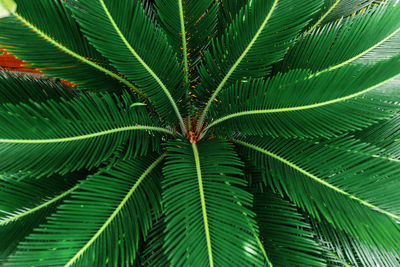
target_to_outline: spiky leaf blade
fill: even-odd
[[[87,89],[118,89],[124,85],[134,89],[134,87],[131,83],[116,73],[108,66],[108,62],[92,47],[84,37],[79,27],[72,17],[71,12],[65,8],[61,0],[40,0],[36,1],[16,0],[18,8],[11,16],[4,18],[0,20],[0,30],[1,34],[0,45],[5,46],[10,53],[20,58],[29,63],[33,63],[32,67],[36,67],[45,73],[53,77],[61,78],[75,83],[79,87]]]
[[[165,34],[147,17],[140,1],[122,0],[118,1],[104,0],[89,0],[87,1],[74,1],[69,5],[74,15],[86,34],[91,43],[124,75],[135,83],[149,98],[163,117],[170,122],[177,118],[183,127],[183,121],[176,103],[181,99],[185,91],[183,87],[183,71],[172,49],[169,45]],[[97,27],[100,20],[102,27]]]
[[[71,198],[58,208],[57,212],[49,218],[47,223],[36,229],[34,233],[27,237],[27,241],[20,243],[17,252],[9,258],[5,266],[46,266],[50,265],[57,266],[105,266],[109,263],[114,266],[130,266],[135,259],[139,241],[146,235],[152,224],[152,213],[160,214],[160,186],[161,172],[160,165],[165,156],[149,155],[134,161],[121,161],[111,168],[102,169],[102,173],[90,176],[79,184],[78,189],[73,192]]]
[[[175,266],[187,265],[206,266],[227,266],[234,263],[243,266],[254,264],[258,266],[262,263],[260,259],[260,251],[254,237],[257,232],[257,227],[253,218],[254,214],[247,208],[251,206],[252,196],[239,187],[246,185],[240,169],[242,164],[232,149],[230,144],[222,140],[214,139],[209,141],[196,144],[180,141],[169,141],[167,149],[168,153],[166,163],[163,170],[165,177],[163,184],[163,201],[165,210],[166,228],[166,234],[164,246],[171,264]]]
[[[400,235],[399,227],[400,215],[400,200],[397,190],[400,185],[400,161],[385,157],[379,156],[379,150],[366,144],[347,138],[342,138],[323,141],[266,138],[253,137],[245,140],[234,139],[233,141],[238,144],[238,149],[265,174],[264,182],[281,194],[286,195],[297,205],[308,212],[317,219],[324,218],[336,227],[345,231],[351,235],[370,244],[378,244],[389,249],[399,249],[398,239]]]
[[[392,116],[394,110],[398,109],[397,103],[392,103],[392,95],[396,95],[395,90],[390,94],[386,91],[381,92],[378,88],[400,75],[400,55],[391,59],[368,65],[361,64],[355,65],[350,65],[315,76],[308,76],[307,71],[297,70],[284,74],[279,74],[266,80],[261,79],[244,82],[238,82],[221,94],[220,99],[221,103],[214,105],[210,112],[213,119],[206,128],[206,130],[216,127],[216,133],[225,133],[229,131],[238,131],[244,134],[249,134],[291,137],[330,136],[348,131],[364,128],[382,119]]]

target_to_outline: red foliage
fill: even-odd
[[[5,50],[1,47],[0,50],[4,53],[0,55],[0,67],[9,71],[23,72],[30,73],[41,73],[40,71],[34,68],[28,66],[31,64],[25,62],[10,54]],[[73,84],[72,82],[61,80],[61,81],[69,86],[72,86]]]

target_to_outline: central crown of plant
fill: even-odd
[[[362,265],[369,260],[378,266],[381,258],[389,266],[399,266],[400,236],[400,204],[399,131],[398,81],[394,80],[400,73],[400,56],[396,55],[400,29],[400,6],[388,1],[382,4],[356,5],[357,1],[289,0],[257,0],[245,1],[223,0],[34,0],[0,0],[0,46],[49,76],[73,82],[72,88],[61,83],[30,78],[4,71],[0,73],[0,258],[5,266],[265,266],[322,266],[344,262]]]

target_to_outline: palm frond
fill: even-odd
[[[45,222],[46,217],[54,212],[56,207],[64,200],[68,198],[71,192],[77,189],[77,181],[83,176],[82,173],[73,173],[65,177],[56,176],[46,179],[36,179],[32,176],[21,180],[17,177],[6,177],[0,178],[0,241],[0,263],[4,262],[6,258],[13,252],[19,242],[23,240],[34,228]]]
[[[317,15],[315,21],[310,24],[312,25],[306,32],[307,34],[313,31],[317,27],[333,21],[339,20],[343,18],[351,15],[358,11],[362,10],[364,8],[368,7],[375,0],[324,0],[324,4],[321,9],[321,13]]]
[[[393,117],[380,123],[367,128],[361,131],[355,133],[356,137],[366,142],[371,143],[380,147],[383,148],[398,141],[400,138],[400,114],[398,114]]]
[[[163,182],[163,199],[166,224],[166,234],[164,246],[172,266],[184,266],[188,265],[205,266],[228,266],[234,264],[240,266],[261,265],[260,252],[254,236],[257,235],[257,228],[253,219],[254,215],[248,208],[252,201],[252,196],[239,187],[247,185],[245,181],[241,176],[242,172],[240,168],[242,164],[232,149],[232,145],[222,140],[215,139],[197,144],[175,140],[168,143],[167,151],[169,152],[163,171],[165,178]]]
[[[246,1],[228,0],[218,0],[219,4],[218,13],[218,22],[217,26],[218,30],[218,36],[222,36],[223,35],[226,28],[233,22],[237,15],[240,11],[247,3]]]
[[[29,103],[30,101],[41,102],[51,99],[57,100],[61,98],[70,99],[76,95],[72,89],[61,83],[56,83],[46,80],[33,78],[16,72],[11,72],[4,70],[0,72],[0,105],[7,103],[15,104],[24,103]]]
[[[239,131],[245,134],[264,134],[289,137],[298,136],[305,137],[314,136],[330,136],[349,130],[354,130],[368,126],[381,119],[393,115],[391,111],[398,109],[398,105],[390,103],[391,99],[387,90],[380,92],[379,87],[400,74],[400,55],[389,60],[369,65],[350,65],[312,77],[308,76],[306,71],[298,70],[283,74],[279,74],[265,81],[261,79],[237,83],[223,92],[219,99],[221,103],[214,105],[210,112],[210,117],[214,118],[205,130],[215,127],[217,133],[225,133],[229,131]]]
[[[37,68],[48,75],[74,82],[78,87],[88,89],[116,89],[121,88],[121,83],[131,88],[136,88],[129,81],[115,73],[113,69],[109,67],[107,62],[88,42],[83,36],[79,27],[72,17],[71,12],[62,5],[63,0],[43,0],[33,1],[16,0],[17,6],[17,11],[11,14],[12,16],[0,19],[0,45],[6,47],[7,51],[29,63],[34,63],[30,66]]]
[[[297,211],[296,207],[288,201],[275,194],[270,189],[265,192],[260,192],[254,193],[254,206],[253,210],[257,214],[256,218],[260,231],[260,236],[266,252],[267,256],[271,262],[272,266],[326,266],[326,263],[322,256],[322,251],[318,243],[314,242],[315,235],[312,230],[310,224],[306,222],[304,217]]]
[[[190,73],[200,60],[201,53],[208,45],[212,36],[215,31],[217,19],[218,5],[215,0],[207,0],[203,1],[191,0],[166,0],[156,0],[155,3],[157,14],[162,27],[167,34],[168,40],[178,57],[178,59],[183,65],[185,75],[186,85],[189,86]]]
[[[166,229],[165,218],[161,217],[154,223],[151,229],[146,238],[146,244],[145,242],[141,260],[141,266],[150,266],[148,267],[157,266],[168,266],[169,264],[168,256],[165,252],[164,246],[164,241],[166,234]]]
[[[370,267],[379,266],[391,266],[396,267],[400,266],[400,257],[396,251],[391,251],[375,245],[369,245],[354,238],[348,235],[344,232],[334,228],[328,222],[324,221],[319,222],[311,218],[310,217],[312,228],[318,235],[317,241],[320,245],[327,255],[331,255],[336,262],[342,263],[341,266],[372,266]]]
[[[52,99],[41,102],[33,102],[17,104],[5,103],[0,106],[0,168],[1,172],[10,172],[29,171],[32,175],[39,176],[48,175],[56,172],[62,174],[84,168],[91,169],[107,159],[118,150],[121,150],[121,158],[145,154],[149,151],[158,149],[160,134],[173,134],[170,130],[153,125],[158,122],[152,119],[144,106],[135,106],[135,97],[127,93],[118,96],[105,93],[99,94],[89,93],[70,99],[61,98],[57,100]]]
[[[160,165],[165,155],[158,157],[151,155],[132,161],[123,161],[112,167],[103,169],[101,174],[89,176],[86,180],[80,183],[78,188],[71,194],[71,198],[58,208],[57,212],[48,218],[48,223],[36,229],[34,233],[28,236],[25,242],[20,243],[15,254],[8,259],[5,266],[70,266],[74,265],[83,266],[104,266],[108,263],[115,266],[130,266],[135,258],[139,240],[145,237],[152,224],[152,213],[159,214],[160,208],[161,188],[160,184],[161,170]]]
[[[395,116],[378,124],[372,126],[362,130],[354,133],[354,136],[362,141],[370,144],[374,146],[379,147],[382,151],[380,155],[394,158],[400,160],[400,114],[397,113]]]
[[[263,77],[269,73],[272,64],[282,59],[286,53],[293,40],[306,25],[310,18],[320,7],[320,1],[270,0],[266,1],[262,0],[255,0],[249,2],[240,12],[226,30],[225,34],[220,38],[215,39],[204,57],[204,63],[199,68],[202,86],[199,95],[208,97],[213,92],[199,120],[199,125],[202,125],[208,110],[211,104],[223,88],[229,86],[232,82],[245,79]]]
[[[378,60],[397,53],[399,51],[390,52],[390,45],[395,44],[392,49],[398,47],[397,41],[400,33],[400,21],[397,19],[400,15],[400,6],[391,4],[382,4],[378,8],[374,7],[369,8],[364,12],[348,19],[330,23],[322,28],[317,29],[305,36],[291,48],[277,70],[282,71],[299,68],[308,69],[316,75],[323,72],[342,67],[363,58]]]
[[[379,156],[379,150],[366,144],[347,138],[342,138],[317,142],[317,141],[282,139],[252,137],[244,140],[234,140],[242,154],[249,159],[265,174],[264,182],[281,194],[286,195],[298,206],[307,211],[317,219],[324,218],[336,227],[369,244],[382,246],[388,249],[399,249],[400,227],[400,197],[396,190],[400,185],[400,161]]]
[[[146,16],[141,1],[122,0],[118,1],[104,0],[90,0],[86,1],[74,1],[69,5],[74,15],[84,30],[88,39],[121,73],[131,80],[146,94],[157,109],[169,122],[174,122],[177,117],[183,130],[185,128],[182,117],[176,104],[181,98],[185,92],[183,85],[183,71],[167,41],[166,35],[152,24],[151,20]],[[102,26],[99,30],[98,24],[100,20]],[[175,113],[171,112],[171,106]]]

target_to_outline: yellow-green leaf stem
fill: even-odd
[[[378,47],[400,32],[400,28],[397,28],[396,30],[380,41],[374,45],[360,53],[349,59],[341,63],[322,70],[310,75],[308,78],[309,79],[316,77],[325,72],[334,70],[344,66],[360,58]]]
[[[267,150],[249,143],[241,141],[242,140],[231,139],[231,141],[249,148],[264,154],[277,160],[299,172],[313,180],[318,183],[326,187],[331,189],[336,192],[345,196],[352,200],[356,201],[362,205],[371,209],[377,211],[390,217],[400,222],[400,216],[394,214],[368,202],[357,197],[339,188],[316,176],[295,164],[286,159],[275,154]]]
[[[305,31],[305,35],[307,35],[315,29],[315,28],[319,26],[324,19],[336,8],[341,1],[342,0],[337,0],[327,11],[310,29],[306,32]]]
[[[115,21],[111,15],[103,0],[99,0],[100,3],[108,19],[112,25],[116,32],[123,42],[128,49],[136,59],[147,71],[154,79],[159,85],[169,100],[171,105],[173,108],[179,121],[184,134],[186,133],[186,128],[183,119],[175,102],[172,96],[167,88],[161,80],[139,55],[133,48],[122,33]]]
[[[87,64],[112,77],[116,79],[122,83],[126,85],[141,96],[146,97],[140,90],[131,83],[125,79],[93,62],[80,55],[69,49],[63,45],[47,35],[28,21],[23,17],[17,13],[13,12],[14,17],[20,21],[30,29],[45,40],[65,53],[77,59],[82,62]]]
[[[204,192],[202,176],[200,161],[199,154],[197,147],[195,143],[192,143],[192,145],[194,156],[196,167],[197,177],[199,186],[199,190],[201,203],[203,216],[205,235],[207,244],[209,260],[210,267],[214,267],[212,251],[210,234],[208,222]]]
[[[267,255],[264,247],[261,241],[257,235],[255,234],[254,233],[255,240],[256,238],[257,243],[260,248],[262,252],[266,262],[267,262],[268,266],[269,267],[273,267],[273,266]]]
[[[173,135],[173,132],[167,129],[158,127],[145,126],[139,125],[131,126],[117,128],[90,134],[83,135],[71,137],[62,138],[46,139],[0,139],[0,143],[28,144],[32,144],[55,143],[62,143],[67,142],[78,141],[97,137],[117,133],[127,131],[137,130],[154,131],[163,132],[168,134]]]
[[[185,26],[184,14],[183,10],[182,1],[184,0],[178,0],[179,9],[180,21],[181,31],[182,47],[184,70],[185,78],[185,80],[186,86],[189,82],[189,67],[187,53],[186,31]]]
[[[121,202],[118,206],[103,225],[101,227],[87,243],[77,252],[65,266],[65,267],[69,267],[70,266],[84,253],[101,234],[105,231],[107,227],[117,215],[127,202],[140,184],[153,169],[163,160],[166,155],[167,154],[163,154],[147,168],[144,172],[138,179],[131,189],[129,191]]]
[[[198,125],[200,126],[198,128],[199,130],[203,123],[207,113],[210,106],[214,101],[219,93],[222,89],[230,77],[237,68],[247,54],[253,46],[256,41],[260,35],[270,19],[278,4],[279,0],[275,0],[270,10],[262,24],[260,26],[256,33],[246,48],[240,56],[236,61],[222,80],[208,102],[201,115]]]
[[[21,219],[21,218],[31,214],[50,205],[59,200],[70,194],[78,188],[78,184],[70,189],[54,197],[35,207],[27,210],[16,215],[9,217],[8,217],[4,220],[0,221],[0,226],[8,223],[14,221]]]
[[[202,132],[201,136],[204,136],[208,129],[226,120],[238,117],[251,115],[264,114],[277,113],[297,111],[306,110],[325,106],[348,100],[356,97],[366,93],[382,85],[399,76],[399,74],[395,76],[368,88],[353,94],[346,96],[318,103],[308,105],[291,107],[284,108],[270,109],[266,109],[252,110],[233,113],[217,119],[208,125]]]

